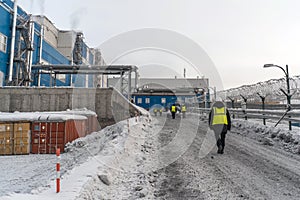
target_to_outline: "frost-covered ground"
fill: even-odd
[[[107,171],[105,169],[115,168],[116,164],[113,163],[121,159],[127,158],[129,168],[133,162],[129,159],[133,149],[134,144],[129,144],[128,123],[130,124],[130,135],[138,135],[141,133],[145,133],[146,129],[149,124],[148,118],[141,117],[137,123],[134,118],[120,122],[115,125],[106,128],[100,131],[76,140],[67,146],[67,152],[61,155],[61,170],[62,174],[61,187],[61,192],[56,195],[55,182],[56,175],[55,168],[57,159],[55,155],[34,155],[12,156],[0,156],[0,169],[2,173],[0,180],[0,199],[75,199],[80,196],[85,196],[86,192],[81,193],[83,187],[88,191],[84,185],[89,184],[97,174],[106,176]],[[119,167],[112,171],[120,171]],[[114,176],[110,175],[110,178]]]
[[[254,119],[248,120],[237,119],[233,121],[233,132],[245,136],[249,137],[256,140],[260,142],[264,145],[274,146],[278,148],[281,148],[293,153],[300,154],[300,127],[293,126],[291,131],[288,130],[288,124],[282,124],[275,127],[276,122],[268,122],[267,125],[262,125],[261,120],[252,120]]]
[[[67,152],[61,155],[62,174],[61,193],[55,193],[55,167],[56,159],[55,155],[40,155],[4,156],[0,157],[0,169],[2,173],[0,180],[0,199],[10,200],[19,199],[29,200],[38,199],[79,199],[218,199],[298,199],[300,188],[298,189],[300,172],[298,155],[300,142],[299,129],[295,128],[291,133],[285,125],[274,129],[272,122],[265,126],[259,121],[237,119],[233,121],[233,128],[227,137],[227,144],[224,155],[220,156],[216,154],[214,149],[203,158],[199,158],[199,152],[204,141],[202,137],[206,133],[207,125],[205,120],[198,123],[199,115],[191,114],[185,119],[168,120],[165,116],[153,118],[141,117],[137,122],[134,118],[120,122],[114,125],[75,141],[67,146]],[[159,152],[162,147],[167,146],[179,138],[180,143],[174,143],[175,149],[182,149],[185,153],[177,157],[173,162],[169,162],[174,152],[169,149]],[[170,163],[160,167],[161,162]],[[196,130],[195,135],[191,132]]]

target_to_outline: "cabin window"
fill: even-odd
[[[145,101],[145,103],[149,104],[150,102],[150,98],[146,98]]]
[[[161,103],[164,104],[166,103],[166,98],[161,98]]]
[[[137,103],[140,104],[142,103],[142,98],[137,98]]]

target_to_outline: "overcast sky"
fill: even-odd
[[[146,0],[48,0],[18,0],[21,7],[30,13],[46,15],[59,29],[69,29],[82,30],[85,36],[85,40],[90,47],[96,47],[111,38],[122,33],[133,30],[145,28],[155,28],[171,30],[183,35],[197,43],[207,54],[215,65],[221,77],[225,88],[236,87],[241,85],[253,83],[274,78],[282,78],[283,72],[276,68],[263,69],[264,63],[272,63],[283,66],[288,63],[291,75],[300,75],[300,1],[296,0]],[[132,55],[121,61],[135,64],[135,59]],[[198,75],[191,70],[187,69],[187,76],[194,78]],[[141,65],[151,67],[149,63],[136,62]],[[156,66],[165,66],[165,63],[156,63]],[[183,74],[183,69],[176,72]],[[170,76],[177,75],[173,72]],[[201,76],[206,74],[198,74]]]

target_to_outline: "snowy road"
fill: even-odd
[[[300,199],[300,159],[299,155],[293,155],[277,148],[263,145],[257,141],[235,133],[229,133],[227,139],[227,144],[224,155],[219,155],[215,153],[215,149],[204,158],[199,158],[199,152],[203,139],[206,133],[207,125],[201,122],[199,128],[197,136],[187,152],[175,162],[159,171],[159,183],[154,195],[157,199]],[[175,136],[170,133],[170,128],[176,129],[180,119],[171,120],[165,124],[165,128],[160,133],[160,142],[166,144]],[[183,123],[189,123],[189,119],[183,119]]]
[[[53,183],[49,184],[50,177],[55,177],[55,172],[52,166],[56,160],[49,155],[34,155],[18,157],[2,157],[1,171],[5,171],[0,182],[1,190],[0,199],[10,200],[23,199],[71,199],[81,200],[86,199],[172,199],[206,199],[210,200],[215,199],[300,199],[300,155],[287,152],[291,149],[295,149],[299,144],[282,142],[279,138],[284,138],[280,132],[272,140],[273,146],[265,145],[261,142],[262,136],[270,138],[273,133],[278,131],[266,126],[267,135],[261,126],[244,130],[250,122],[235,122],[232,132],[227,135],[225,151],[223,155],[216,154],[216,147],[212,148],[215,142],[214,137],[208,132],[207,122],[200,120],[198,115],[190,115],[185,119],[176,118],[175,120],[163,116],[154,118],[151,122],[146,116],[136,123],[134,119],[130,119],[130,132],[128,128],[128,122],[124,121],[75,142],[63,156],[62,161],[65,173],[62,183],[63,187],[60,194],[56,194]],[[100,175],[107,176],[108,182],[101,180]],[[41,173],[49,168],[46,176]],[[7,197],[1,197],[13,192],[18,194],[11,194]],[[255,128],[263,131],[257,132]],[[288,147],[285,151],[282,147]],[[37,186],[43,186],[40,190]],[[36,163],[30,166],[29,163]],[[245,126],[239,126],[244,123]]]

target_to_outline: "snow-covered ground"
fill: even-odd
[[[300,154],[300,127],[293,126],[291,131],[288,130],[288,126],[286,122],[286,124],[281,124],[275,127],[276,121],[271,121],[267,122],[267,125],[263,125],[261,120],[249,119],[251,120],[235,119],[233,122],[233,132],[245,136],[249,137],[258,141],[265,145],[274,146],[281,148],[293,153]]]
[[[144,117],[140,117],[138,121],[134,118],[120,122],[112,126],[106,128],[100,131],[87,136],[84,138],[80,138],[67,145],[67,152],[61,155],[61,171],[62,175],[61,186],[61,192],[57,194],[55,183],[56,173],[55,168],[57,159],[55,155],[47,155],[43,154],[39,155],[5,156],[0,156],[0,169],[2,173],[0,181],[0,199],[74,199],[88,195],[88,188],[93,186],[90,183],[97,175],[106,176],[109,171],[113,171],[117,172],[124,169],[129,170],[133,164],[130,156],[135,156],[134,151],[134,147],[138,144],[129,144],[135,141],[129,138],[137,137],[141,139],[140,134],[146,134],[150,118]],[[117,162],[126,160],[127,163],[122,163],[123,169],[120,168]],[[128,121],[130,126],[128,135]],[[109,174],[110,179],[115,176]],[[85,192],[81,193],[83,187]],[[112,168],[115,170],[110,170]]]
[[[169,144],[165,137],[173,138],[174,130],[181,128],[173,126],[178,122],[169,120],[165,127],[165,116],[152,119],[148,117],[140,117],[138,121],[134,118],[120,122],[83,138],[78,139],[67,145],[67,150],[61,157],[62,178],[61,183],[61,192],[57,194],[55,184],[55,171],[56,155],[48,155],[0,156],[0,169],[2,173],[0,180],[0,199],[8,200],[23,199],[29,200],[38,199],[131,199],[143,198],[148,199],[156,199],[165,192],[157,187],[164,187],[165,179],[173,177],[173,168],[179,171],[180,162],[163,169],[152,169],[153,166],[158,166],[161,158],[152,155],[162,156],[156,152],[163,144]],[[237,136],[231,136],[233,141],[241,137],[253,139],[264,148],[269,146],[299,154],[300,136],[300,129],[295,127],[293,131],[288,131],[285,125],[274,129],[272,122],[267,126],[263,126],[260,121],[235,119],[231,133]],[[191,172],[199,163],[192,167],[188,165],[182,166],[181,170],[191,173],[190,178],[195,178],[194,173],[202,173],[194,180],[182,180],[186,182],[195,183],[193,187],[198,195],[208,196],[214,199],[225,192],[215,188],[221,180],[203,174],[203,170],[208,173],[217,173],[213,170],[219,163],[208,160],[211,158],[205,158],[200,162],[205,165]],[[195,124],[199,116],[191,113],[187,119],[178,119],[187,137],[179,139],[187,145],[190,138],[188,134],[194,125],[196,129],[199,124]],[[200,131],[205,133],[206,123],[203,117],[204,123],[200,122]],[[226,149],[225,151],[224,163],[235,165],[234,160],[226,161]],[[196,151],[197,141],[193,146],[189,151]],[[170,186],[178,183],[170,181]],[[163,134],[159,133],[164,125]],[[228,185],[221,184],[221,187],[228,187]],[[191,160],[186,163],[194,162],[191,156]],[[208,195],[207,191],[215,192]],[[242,140],[244,145],[249,144]],[[233,156],[239,156],[236,152]],[[209,181],[214,185],[208,185]],[[225,177],[230,178],[229,174]],[[199,185],[200,181],[204,183]]]

